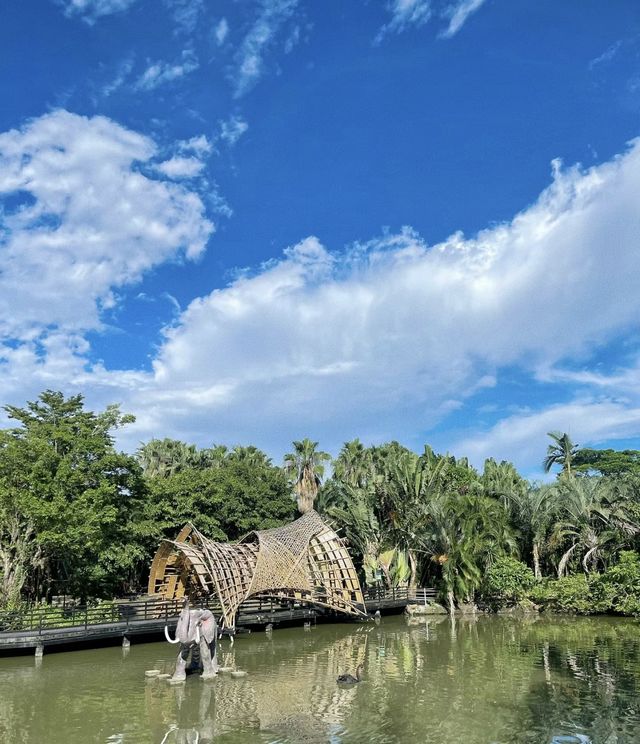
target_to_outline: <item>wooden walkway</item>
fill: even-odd
[[[59,646],[96,645],[115,639],[142,637],[162,637],[165,625],[174,631],[182,605],[182,600],[163,601],[141,601],[110,603],[93,607],[33,608],[27,611],[0,613],[0,653],[26,653],[35,649],[38,655],[46,647]],[[347,617],[316,606],[256,596],[241,605],[236,622],[237,632],[249,631],[254,628],[263,628],[269,624],[274,626],[343,619]],[[419,589],[410,595],[406,587],[393,590],[366,592],[364,611],[371,616],[378,610],[381,614],[401,611],[410,603],[425,603],[435,598],[435,589]],[[220,609],[211,601],[204,601],[198,606],[207,606],[215,613]]]

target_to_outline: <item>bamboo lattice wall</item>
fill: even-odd
[[[309,511],[291,524],[278,528],[251,532],[236,544],[211,541],[190,524],[183,528],[175,541],[163,541],[151,565],[148,590],[150,595],[160,595],[164,600],[187,596],[195,600],[203,596],[217,596],[225,625],[233,627],[238,607],[249,597],[260,595],[312,603],[352,615],[363,614],[364,601],[359,581],[350,556],[343,542],[315,511]]]

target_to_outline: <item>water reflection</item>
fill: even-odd
[[[384,618],[379,625],[325,625],[304,633],[301,627],[240,637],[232,649],[224,642],[219,664],[248,671],[248,676],[236,679],[225,673],[210,682],[191,676],[184,685],[172,686],[160,679],[144,679],[144,669],[173,670],[173,649],[166,644],[133,645],[127,656],[118,648],[45,656],[39,667],[32,658],[0,660],[0,742],[147,744],[208,744],[212,742],[267,742],[279,744],[305,742],[521,742],[525,744],[581,744],[637,742],[640,728],[640,625],[634,621],[607,619],[496,618],[464,617],[452,623],[446,618]],[[354,670],[363,663],[363,682],[350,687],[336,685],[337,675]]]
[[[290,630],[285,638],[275,634],[251,643],[249,657],[241,643],[220,653],[220,663],[222,667],[249,668],[249,676],[237,679],[222,673],[216,680],[206,681],[191,678],[185,686],[163,685],[160,680],[147,698],[147,716],[152,720],[173,709],[174,720],[165,735],[167,743],[196,741],[200,744],[211,742],[218,735],[240,732],[266,735],[266,740],[323,742],[342,729],[342,722],[348,715],[356,693],[355,688],[340,688],[334,682],[340,671],[354,669],[367,659],[372,626],[352,626],[351,632],[336,639],[313,631],[308,635],[292,634]]]

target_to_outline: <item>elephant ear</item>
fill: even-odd
[[[209,612],[201,618],[201,623],[200,627],[202,636],[206,639],[207,643],[210,644],[216,639],[217,631],[217,626],[215,618],[213,614]]]
[[[191,627],[191,615],[187,601],[180,614],[176,629],[175,638],[184,644],[191,640],[190,636],[193,635]]]

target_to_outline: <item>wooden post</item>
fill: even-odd
[[[38,643],[35,648],[35,657],[38,658],[42,658],[44,651],[44,646],[42,643]]]

